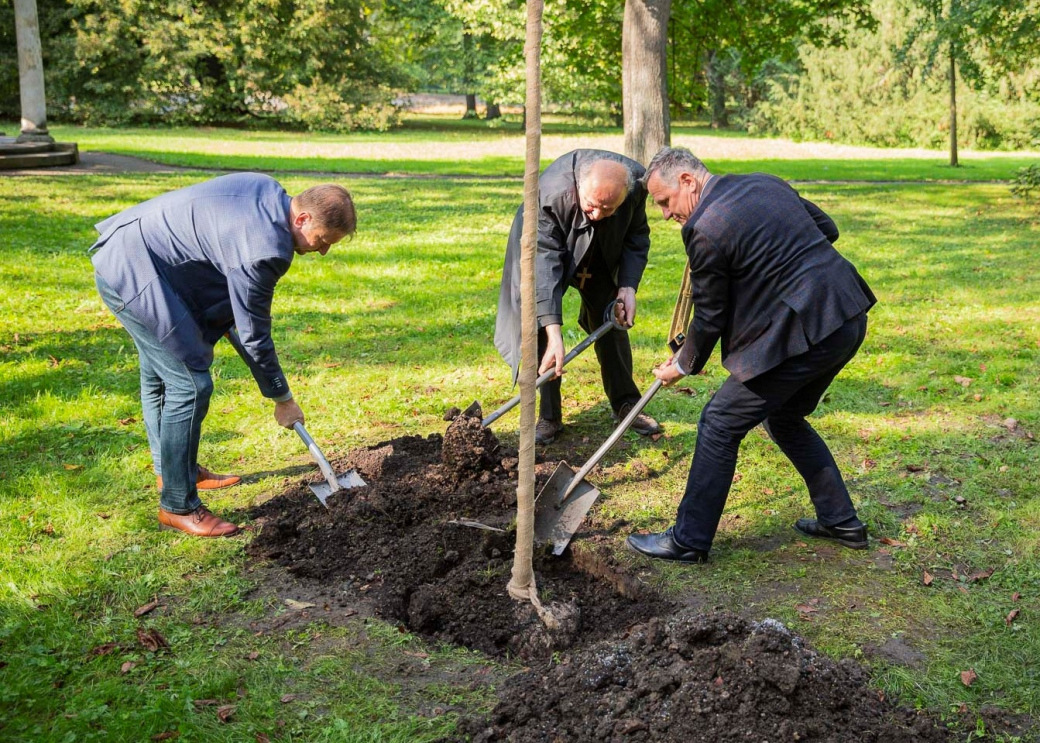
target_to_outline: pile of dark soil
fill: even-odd
[[[774,621],[752,624],[733,616],[709,614],[673,617],[674,607],[616,564],[608,546],[599,554],[588,534],[578,556],[535,553],[539,591],[562,622],[560,629],[549,632],[527,603],[513,601],[505,591],[512,565],[517,457],[481,426],[480,412],[455,417],[444,436],[405,437],[352,453],[334,465],[338,471],[356,467],[369,485],[333,495],[326,511],[303,483],[256,508],[253,515],[260,530],[248,549],[256,559],[274,561],[334,607],[365,599],[384,617],[418,634],[499,656],[506,653],[527,660],[532,669],[509,680],[491,717],[462,719],[459,732],[478,741],[775,741],[940,742],[948,739],[932,722],[880,700],[865,684],[865,673],[852,662],[835,663],[805,647],[799,638]],[[552,462],[536,466],[538,489],[552,473]]]
[[[474,743],[503,740],[519,743],[550,741],[672,741],[690,743],[825,741],[836,743],[936,743],[950,741],[949,734],[927,717],[892,706],[867,686],[862,668],[850,660],[836,663],[812,650],[777,621],[750,623],[733,615],[714,613],[652,620],[631,630],[624,640],[598,643],[572,654],[563,664],[521,673],[506,682],[491,716],[460,721],[459,732],[471,735]]]
[[[321,584],[331,605],[359,591],[375,604],[378,613],[416,633],[497,656],[507,652],[528,660],[570,647],[579,636],[583,642],[608,637],[632,625],[675,610],[672,604],[652,596],[642,596],[629,585],[622,596],[613,584],[576,568],[570,559],[536,553],[535,567],[539,590],[568,621],[550,634],[528,605],[511,599],[507,593],[515,535],[512,525],[516,507],[516,451],[503,449],[490,430],[484,429],[478,416],[457,416],[443,436],[405,437],[353,453],[333,464],[339,472],[355,467],[369,485],[330,496],[326,511],[303,483],[258,507],[253,514],[260,531],[249,547],[251,555],[283,565],[295,578]],[[551,465],[538,466],[538,488],[549,477]],[[467,526],[460,522],[483,524],[495,530]]]

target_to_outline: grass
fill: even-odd
[[[133,156],[168,165],[219,170],[262,170],[268,172],[327,172],[363,174],[451,175],[469,177],[521,177],[524,165],[523,133],[516,120],[501,123],[433,117],[409,117],[401,130],[384,133],[322,134],[269,131],[249,131],[217,128],[121,129],[51,126],[52,134],[61,141],[75,141],[83,151],[98,151]],[[673,130],[675,144],[687,146],[702,156],[713,171],[734,173],[769,172],[794,181],[981,181],[1010,180],[1019,169],[1036,162],[1036,155],[975,152],[962,153],[960,168],[950,168],[946,153],[939,151],[909,157],[863,147],[839,159],[791,155],[792,145],[764,146],[765,141],[742,138],[733,132],[720,133],[702,125],[677,125]],[[620,129],[593,129],[551,120],[543,128],[543,168],[559,155],[580,145],[623,150],[623,137]],[[740,156],[716,156],[718,141],[760,143]]]
[[[209,542],[176,537],[155,530],[156,499],[137,397],[136,357],[130,341],[95,296],[86,252],[97,220],[143,199],[209,176],[181,174],[0,178],[0,739],[14,741],[143,740],[175,730],[185,740],[255,740],[259,734],[291,740],[432,740],[452,729],[452,710],[487,706],[489,690],[471,691],[465,673],[486,663],[472,654],[430,646],[372,620],[312,621],[255,633],[288,611],[277,596],[252,594],[241,540]],[[650,565],[630,556],[632,569],[695,605],[718,606],[781,618],[829,654],[868,661],[882,690],[957,721],[962,703],[974,715],[986,705],[1035,716],[1040,696],[1035,658],[1040,657],[1039,499],[1037,494],[1040,376],[1038,216],[1001,185],[811,184],[800,189],[834,216],[844,233],[838,247],[859,267],[879,296],[864,349],[835,384],[813,421],[831,445],[874,535],[890,540],[860,554],[798,539],[789,524],[810,511],[803,484],[776,448],[757,430],[747,438],[712,563],[702,569]],[[400,435],[444,432],[443,410],[478,399],[488,408],[510,397],[509,373],[491,346],[503,245],[521,188],[510,180],[350,179],[361,219],[358,237],[324,257],[301,257],[278,289],[274,338],[313,435],[333,455]],[[278,429],[243,364],[221,343],[214,369],[216,387],[200,459],[213,470],[247,473],[246,483],[208,499],[215,510],[243,521],[249,507],[313,468],[293,433]],[[649,408],[669,431],[657,444],[629,436],[609,456],[600,482],[602,515],[655,529],[670,522],[685,480],[699,409],[725,377],[715,357],[704,374],[659,394]],[[654,217],[652,258],[642,288],[633,340],[637,382],[648,384],[652,364],[661,360],[683,256],[677,229]],[[589,435],[590,452],[611,428],[594,361],[582,357],[564,382],[565,415],[572,444]],[[156,629],[171,649],[150,652],[137,639],[137,629]],[[418,649],[431,657],[408,684],[391,669],[415,661]],[[575,297],[568,294],[566,339],[577,342]],[[515,413],[495,427],[504,441],[515,442]],[[909,667],[884,658],[906,647],[918,655]],[[315,177],[283,177],[291,193],[316,182]],[[157,598],[163,607],[136,619],[133,610]],[[970,688],[958,676],[969,667],[979,675]],[[215,710],[227,704],[236,708],[225,724]]]

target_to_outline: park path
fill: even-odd
[[[0,176],[97,175],[206,172],[219,174],[242,171],[241,169],[167,165],[136,157],[98,151],[81,151],[79,163],[73,165],[32,169],[0,170]],[[369,173],[342,171],[278,170],[278,174],[305,177],[322,177],[382,179],[467,180],[522,180],[522,175],[427,174],[403,173]],[[812,179],[808,180],[791,180],[797,184],[817,184],[852,185],[868,183],[879,185],[916,183],[934,185],[965,185],[985,183],[1003,183],[1004,181],[927,180],[913,181],[905,180],[887,181]],[[843,149],[887,152],[870,148],[849,148]],[[891,150],[893,157],[908,150]],[[823,145],[834,148],[843,148],[836,145]],[[807,150],[805,156],[811,156]]]

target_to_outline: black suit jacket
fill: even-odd
[[[690,261],[693,291],[694,313],[678,362],[683,370],[693,375],[703,368],[717,342],[722,339],[722,365],[743,383],[802,353],[875,304],[876,298],[854,267],[833,248],[839,232],[833,221],[813,203],[801,198],[786,182],[769,174],[714,176],[707,184],[698,205],[681,232]]]
[[[626,286],[637,290],[648,259],[650,230],[646,215],[646,187],[639,182],[645,170],[638,162],[609,151],[587,149],[568,152],[549,165],[539,178],[539,213],[536,261],[536,311],[539,327],[562,323],[562,297],[589,248],[599,251],[617,287]],[[619,209],[608,218],[592,223],[580,208],[577,190],[576,173],[582,163],[601,159],[615,160],[626,166],[637,182]],[[521,205],[515,216],[508,242],[498,305],[495,338],[496,347],[516,374],[520,361],[520,243],[523,226],[523,209]],[[606,280],[604,276],[593,276],[592,282]]]

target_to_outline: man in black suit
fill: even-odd
[[[616,316],[623,325],[632,327],[636,310],[636,292],[647,262],[650,240],[646,212],[646,188],[639,180],[645,171],[639,163],[615,153],[599,150],[575,150],[555,160],[539,177],[539,212],[536,263],[536,293],[540,374],[555,368],[558,377],[541,387],[540,412],[535,434],[536,443],[549,444],[563,428],[560,381],[565,353],[561,328],[563,295],[569,286],[576,287],[582,299],[578,323],[588,333],[602,325],[606,307],[617,298]],[[513,371],[515,381],[520,361],[520,242],[523,226],[523,206],[519,208],[513,222],[506,253],[496,322],[495,345]],[[641,395],[632,378],[632,354],[627,331],[613,329],[595,343],[604,389],[612,407],[615,420],[624,418]],[[662,430],[653,418],[641,413],[630,428],[646,436]]]
[[[867,548],[867,528],[858,518],[837,466],[827,446],[806,420],[840,370],[854,357],[866,334],[866,313],[877,300],[853,266],[832,247],[839,233],[832,219],[779,178],[762,174],[715,176],[684,148],[664,148],[651,160],[645,176],[648,192],[665,217],[683,225],[682,235],[690,261],[694,312],[683,348],[654,372],[666,385],[702,369],[720,338],[723,364],[731,375],[702,410],[694,457],[675,526],[659,534],[634,534],[627,539],[631,548],[651,557],[682,562],[705,562],[730,490],[740,441],[760,422],[806,482],[817,519],[799,519],[794,528],[806,536],[830,539],[855,550]]]

